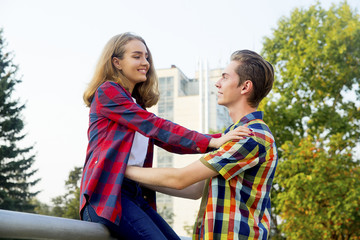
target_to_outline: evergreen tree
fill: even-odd
[[[35,160],[35,155],[31,154],[33,146],[23,148],[19,147],[19,143],[26,135],[21,133],[24,127],[21,112],[25,107],[25,104],[21,104],[18,99],[14,99],[12,95],[16,85],[22,82],[16,75],[18,67],[12,63],[12,54],[4,51],[5,43],[2,33],[4,32],[0,28],[0,209],[4,209],[20,211],[33,212],[34,206],[30,203],[30,199],[37,195],[39,192],[30,192],[29,187],[34,185],[40,180],[29,180],[37,172],[31,168]]]

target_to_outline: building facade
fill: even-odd
[[[159,80],[160,99],[157,105],[148,110],[159,116],[196,131],[204,133],[219,132],[232,123],[226,108],[217,104],[217,90],[214,83],[221,77],[222,69],[216,69],[208,70],[206,66],[199,65],[199,69],[196,73],[194,79],[188,78],[180,69],[173,65],[167,69],[158,69],[157,73]],[[157,193],[157,202],[158,210],[179,235],[186,236],[190,236],[197,213],[200,204],[200,200],[192,200],[179,198]],[[200,158],[202,154],[195,154],[179,155],[170,153],[160,148],[155,147],[154,154],[154,167],[172,167],[179,168],[187,165]]]

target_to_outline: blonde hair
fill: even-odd
[[[92,100],[97,89],[100,85],[107,81],[112,81],[118,83],[127,90],[129,90],[128,85],[129,80],[113,65],[112,58],[116,57],[122,60],[126,49],[125,50],[125,45],[130,41],[135,39],[141,41],[146,47],[148,54],[149,69],[146,75],[147,81],[136,84],[133,90],[132,95],[136,100],[138,104],[145,108],[151,107],[157,103],[159,99],[158,81],[153,62],[151,53],[145,42],[141,37],[128,32],[112,37],[105,46],[97,64],[93,77],[83,95],[83,99],[87,107],[90,107]]]

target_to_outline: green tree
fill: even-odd
[[[58,196],[52,199],[54,205],[51,211],[51,215],[61,217],[75,219],[79,219],[79,206],[80,186],[79,188],[81,177],[82,171],[82,167],[74,167],[74,169],[69,173],[68,180],[65,182],[66,192],[64,195]]]
[[[353,161],[351,151],[347,150],[341,153],[337,152],[339,148],[338,136],[334,136],[324,148],[318,146],[310,136],[301,140],[299,144],[295,145],[291,142],[286,142],[283,146],[284,150],[283,155],[284,162],[279,166],[278,181],[280,187],[286,190],[277,195],[278,205],[280,216],[284,221],[280,226],[281,230],[286,233],[287,239],[359,239],[360,235],[360,169],[357,163]]]
[[[79,219],[80,191],[80,184],[82,172],[82,168],[80,167],[76,167],[70,172],[69,177],[65,184],[67,189],[67,193],[64,197],[66,201],[66,209],[64,215],[64,217],[68,218]]]
[[[286,141],[290,140],[299,143],[300,139],[307,135],[312,135],[316,139],[320,137],[327,138],[332,135],[340,132],[344,133],[344,139],[353,139],[357,142],[360,136],[359,122],[360,112],[354,100],[345,99],[347,94],[356,93],[359,100],[360,90],[359,86],[360,70],[359,66],[360,48],[360,34],[359,15],[354,13],[346,2],[337,7],[333,6],[327,11],[316,5],[312,6],[308,9],[295,9],[291,14],[290,18],[282,18],[278,23],[278,28],[274,30],[272,38],[265,38],[263,49],[263,54],[267,60],[274,64],[276,71],[276,80],[272,96],[266,105],[267,116],[272,115],[267,120],[270,124],[280,146]]]
[[[65,200],[63,196],[59,196],[52,198],[51,201],[53,204],[53,206],[50,213],[51,216],[63,217],[64,216],[65,208]]]
[[[359,145],[360,131],[360,109],[355,98],[360,99],[360,25],[359,16],[345,1],[326,10],[321,7],[319,3],[306,9],[295,9],[290,16],[281,18],[271,37],[265,38],[262,55],[276,67],[276,78],[274,90],[262,107],[265,111],[266,122],[270,125],[279,148],[279,163],[272,193],[274,231],[273,238],[304,239],[326,239],[351,239],[344,236],[360,236],[359,230],[349,228],[342,224],[335,232],[330,231],[333,223],[340,224],[343,220],[360,228],[358,218],[351,209],[360,204],[359,198],[345,199],[342,190],[346,189],[352,195],[360,195],[358,178],[352,182],[351,177],[343,175],[348,171],[353,177],[358,176],[359,161],[352,152],[356,145]],[[309,160],[310,155],[301,155],[304,145],[314,150],[313,160]],[[314,230],[315,227],[327,232],[326,236],[318,236]],[[334,166],[333,172],[318,166]],[[342,216],[329,216],[338,210]],[[317,215],[309,214],[310,207]],[[315,222],[314,217],[318,218],[319,222]],[[282,221],[277,222],[279,215]],[[316,192],[319,196],[313,197]],[[348,184],[346,188],[342,183]]]
[[[19,143],[26,135],[22,133],[24,126],[23,120],[20,112],[25,108],[25,104],[21,104],[18,99],[14,99],[13,94],[15,86],[22,82],[17,76],[18,67],[12,63],[12,54],[4,51],[5,43],[3,37],[3,32],[0,28],[0,208],[3,209],[32,212],[35,208],[29,201],[39,193],[29,191],[29,186],[34,186],[40,179],[30,180],[38,170],[32,170],[31,168],[35,160],[35,155],[31,154],[33,146],[23,148],[19,147]]]
[[[34,211],[35,213],[43,215],[51,215],[51,211],[49,205],[46,204],[39,201],[38,199],[34,198],[31,200],[31,204],[33,204],[35,206]]]

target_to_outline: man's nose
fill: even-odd
[[[216,87],[219,88],[220,88],[220,83],[221,79],[219,79],[215,84]]]

